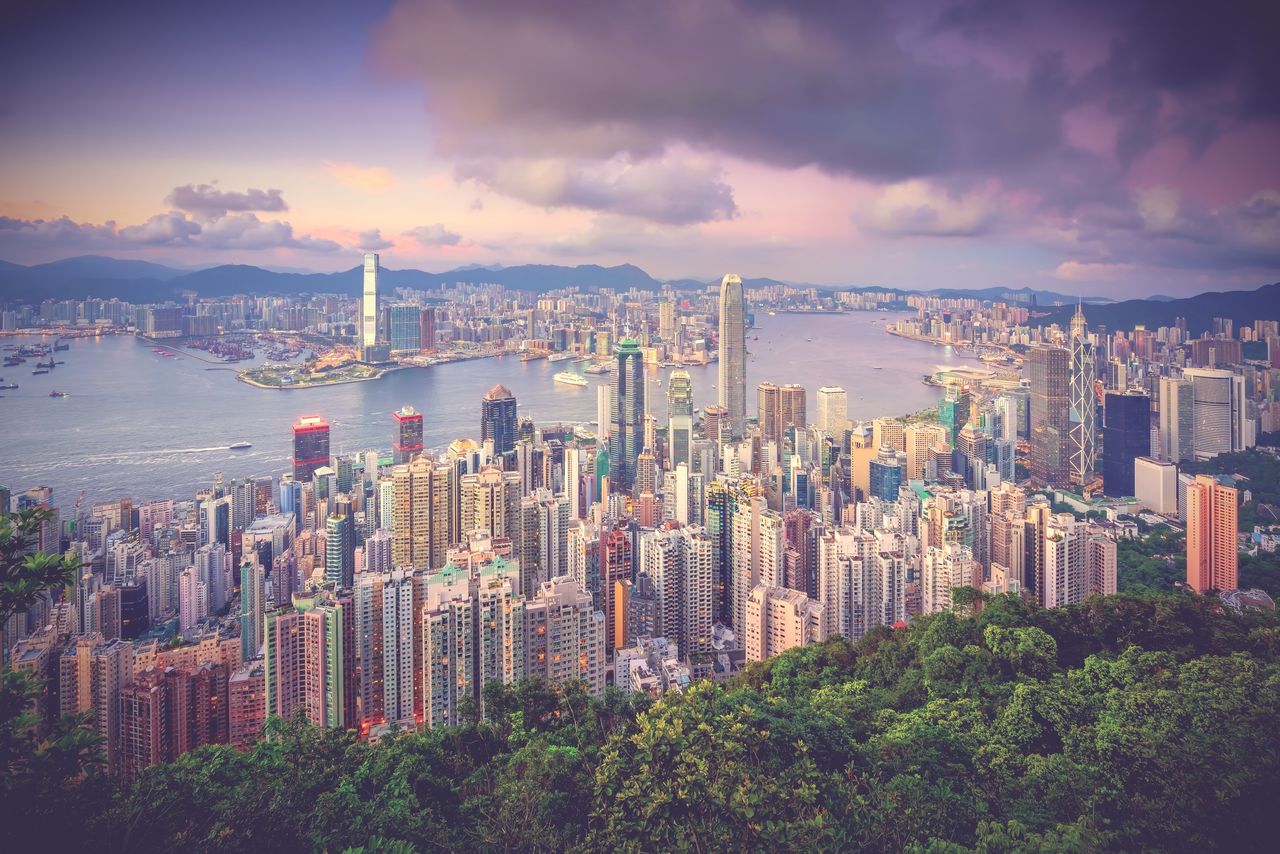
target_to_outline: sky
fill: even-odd
[[[369,3],[1,1],[0,108],[0,258],[27,265],[85,253],[144,259],[180,267],[232,263],[323,271],[349,269],[362,251],[380,251],[384,267],[441,271],[473,263],[638,264],[656,277],[717,277],[728,271],[800,282],[913,288],[1027,286],[1069,293],[1132,296],[1240,289],[1280,280],[1280,53],[1273,41],[1280,14],[1274,2],[931,0],[781,3],[764,0],[661,0],[586,3],[564,0],[375,0]]]

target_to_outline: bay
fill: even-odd
[[[33,360],[0,373],[21,388],[0,393],[0,484],[15,492],[37,485],[53,486],[56,504],[69,508],[83,489],[87,503],[129,495],[137,499],[188,498],[221,471],[225,478],[277,474],[291,466],[291,424],[301,415],[318,414],[330,420],[333,453],[391,448],[392,412],[408,403],[424,413],[424,442],[428,449],[441,449],[456,437],[478,435],[481,396],[496,383],[504,383],[518,398],[520,415],[541,424],[592,422],[596,416],[596,387],[612,376],[590,377],[586,388],[554,383],[555,372],[583,367],[570,362],[521,362],[515,355],[394,372],[380,380],[299,390],[264,390],[236,381],[234,369],[216,367],[191,355],[161,357],[147,343],[125,335],[76,340],[56,357],[67,362],[47,375],[31,376]],[[755,387],[761,380],[805,385],[811,419],[819,386],[839,385],[848,392],[850,417],[856,420],[912,412],[936,404],[940,391],[921,383],[922,376],[961,358],[950,349],[888,335],[882,325],[904,315],[884,312],[855,312],[838,315],[757,313],[758,328],[748,331],[747,414],[755,414]],[[697,407],[716,402],[717,365],[689,368]],[[649,367],[650,412],[664,420],[667,369]],[[229,444],[249,440],[252,449],[231,452]],[[69,392],[69,398],[49,398],[52,389]]]

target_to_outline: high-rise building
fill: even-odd
[[[904,474],[906,467],[906,455],[890,446],[886,445],[881,447],[877,455],[870,463],[870,495],[887,502],[897,501],[900,487],[905,483]]]
[[[252,560],[246,560],[240,570],[240,584],[241,616],[240,620],[241,656],[242,660],[249,660],[258,657],[262,646],[265,609],[264,601],[265,571],[262,565]]]
[[[654,633],[676,643],[681,655],[686,657],[710,653],[713,618],[713,584],[712,543],[705,530],[699,527],[680,527],[645,532],[640,539],[640,572],[647,576],[652,585],[658,603]]]
[[[1194,406],[1192,382],[1185,378],[1162,377],[1159,386],[1159,457],[1174,463],[1194,459]]]
[[[1238,588],[1238,491],[1229,478],[1201,474],[1195,477],[1186,487],[1187,583],[1195,592],[1203,594],[1211,590],[1225,591]]]
[[[642,352],[637,342],[632,339],[622,339],[617,350],[617,367],[611,398],[611,427],[609,433],[610,487],[629,492],[634,484],[637,458],[643,449],[643,430],[645,411],[645,382],[643,373]]]
[[[674,298],[664,300],[659,305],[659,334],[662,340],[667,343],[675,343],[677,335],[677,308]]]
[[[971,398],[967,389],[956,383],[949,383],[944,391],[944,396],[938,403],[939,422],[946,432],[946,442],[948,446],[954,448],[961,429],[970,420]]]
[[[434,351],[436,347],[436,324],[435,311],[433,307],[425,307],[421,310],[419,322],[419,335],[420,351]]]
[[[323,591],[307,595],[294,594],[291,607],[274,611],[265,617],[264,656],[267,713],[288,720],[299,711],[314,726],[343,728],[357,726],[355,669],[357,658],[354,611],[351,598],[334,598]]]
[[[301,482],[310,481],[316,469],[330,465],[330,425],[321,416],[302,416],[293,426],[293,475],[295,480]]]
[[[904,437],[906,460],[906,469],[903,476],[907,480],[918,480],[926,477],[929,449],[939,444],[950,445],[946,428],[939,424],[929,423],[913,423],[905,426]],[[935,472],[932,477],[936,479],[941,473]]]
[[[360,333],[360,341],[363,352],[378,345],[379,297],[378,279],[379,275],[379,256],[375,253],[365,253],[363,264],[363,286],[361,304]]]
[[[847,401],[847,394],[844,388],[836,386],[823,386],[817,390],[817,400],[816,425],[825,435],[838,438],[848,423]]]
[[[393,413],[394,427],[393,441],[394,463],[398,465],[407,463],[423,450],[423,415],[407,405]]]
[[[1064,348],[1036,344],[1028,353],[1031,406],[1031,441],[1030,470],[1033,478],[1050,486],[1067,486],[1070,479],[1070,351]]]
[[[354,537],[351,517],[335,513],[328,516],[326,523],[325,562],[325,580],[340,590],[348,590],[351,586],[354,574]]]
[[[1183,378],[1191,381],[1193,402],[1193,450],[1196,459],[1208,459],[1221,453],[1243,450],[1252,445],[1251,425],[1247,417],[1244,378],[1227,370],[1207,368],[1189,368],[1184,371]]]
[[[592,695],[599,696],[604,692],[606,666],[605,637],[606,631],[604,615],[593,606],[592,595],[571,578],[561,577],[542,583],[537,596],[525,604],[525,623],[524,646],[527,676],[542,679],[553,691],[571,680],[582,680]]]
[[[740,629],[746,617],[746,601],[757,585],[780,587],[784,579],[785,532],[780,514],[767,508],[765,499],[760,496],[753,496],[748,499],[738,502],[731,521],[731,613],[735,631]]]
[[[1103,493],[1109,496],[1134,496],[1135,485],[1134,461],[1150,453],[1151,437],[1150,397],[1145,394],[1129,391],[1125,393],[1107,392],[1105,399],[1105,418],[1102,468],[1103,472]]]
[[[228,679],[228,713],[229,743],[238,750],[247,751],[261,739],[267,717],[265,672],[261,659],[248,661]]]
[[[1134,495],[1143,507],[1156,513],[1173,516],[1178,514],[1177,466],[1172,462],[1167,460],[1159,460],[1144,456],[1140,456],[1134,462]]]
[[[451,542],[451,511],[452,507],[450,483],[455,473],[449,463],[421,455],[408,464],[395,466],[392,471],[393,494],[392,523],[392,559],[395,566],[428,569],[444,566],[448,546]]]
[[[426,574],[396,570],[380,573],[363,573],[357,578],[353,596],[356,626],[355,630],[360,720],[362,728],[389,722],[415,721],[421,693],[417,641],[421,627],[415,625],[415,595]]]
[[[788,649],[825,640],[822,606],[800,591],[760,584],[751,591],[746,603],[743,637],[746,661],[761,661],[780,654]]]
[[[135,780],[143,769],[171,758],[168,749],[170,738],[170,712],[164,677],[154,669],[139,675],[137,679],[120,689],[120,771],[124,780]]]
[[[493,442],[493,454],[500,456],[513,453],[518,438],[517,403],[515,396],[505,385],[497,384],[484,395],[481,404],[481,442]]]
[[[1097,377],[1096,359],[1093,345],[1087,337],[1087,325],[1082,309],[1082,303],[1078,303],[1077,310],[1070,323],[1071,353],[1070,398],[1070,475],[1073,481],[1083,484],[1096,469],[1097,413],[1097,402],[1094,383]]]
[[[770,382],[764,382],[758,386],[758,418],[763,438],[781,445],[785,431],[788,426],[804,427],[806,423],[806,415],[805,388],[796,384],[787,384],[780,386]]]
[[[722,279],[719,300],[718,404],[725,408],[729,429],[732,435],[740,435],[746,418],[746,309],[742,283],[739,275],[729,274]]]
[[[689,373],[681,367],[671,372],[668,382],[667,394],[668,410],[668,454],[669,466],[672,470],[681,463],[690,463],[693,438],[693,392],[691,379]]]
[[[421,333],[421,309],[415,304],[394,304],[387,308],[387,324],[388,330],[387,339],[391,353],[411,354],[416,353],[421,349],[420,337]]]

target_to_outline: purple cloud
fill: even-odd
[[[379,229],[371,229],[359,233],[357,237],[357,247],[365,251],[376,251],[388,248],[394,245],[392,241],[383,238]]]
[[[282,191],[278,189],[263,190],[250,188],[244,192],[223,191],[210,184],[190,185],[175,187],[164,202],[175,208],[202,217],[219,217],[231,212],[282,212],[289,209],[282,196]]]
[[[461,235],[446,228],[441,224],[437,223],[430,225],[417,227],[404,233],[404,236],[412,237],[422,246],[428,248],[458,245],[462,239]]]

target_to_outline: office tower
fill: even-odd
[[[965,485],[972,489],[981,489],[985,486],[984,482],[988,443],[986,436],[971,422],[962,427],[952,456],[953,470],[963,478]]]
[[[386,338],[391,353],[416,354],[421,348],[421,311],[418,305],[411,304],[395,304],[388,307],[386,312],[388,329]]]
[[[889,502],[897,501],[900,487],[905,483],[904,476],[906,465],[906,455],[886,445],[881,447],[875,458],[870,461],[869,477],[870,481],[870,495]]]
[[[240,570],[240,617],[241,659],[246,660],[258,657],[262,644],[262,635],[265,610],[264,600],[265,572],[261,565],[253,561],[245,561]]]
[[[354,542],[351,517],[331,513],[326,522],[325,563],[325,581],[340,590],[351,588],[354,573]]]
[[[904,426],[904,437],[906,460],[906,468],[903,476],[905,480],[919,480],[925,477],[929,448],[939,444],[949,444],[947,430],[942,425],[930,423],[914,423]]]
[[[624,339],[619,344],[616,355],[617,367],[611,399],[611,424],[609,434],[610,483],[612,488],[629,492],[634,484],[637,458],[643,448],[643,426],[645,410],[645,388],[641,349],[633,339]]]
[[[1028,353],[1031,406],[1031,440],[1030,471],[1033,478],[1042,483],[1056,487],[1065,486],[1069,483],[1070,460],[1069,445],[1070,431],[1070,352],[1064,348],[1036,344]]]
[[[954,448],[960,431],[970,418],[971,398],[967,389],[955,383],[949,383],[945,389],[943,398],[938,405],[939,422],[946,431],[946,439],[948,446]]]
[[[746,615],[746,601],[757,585],[781,587],[784,577],[785,534],[780,513],[766,509],[765,499],[760,496],[753,496],[746,500],[738,502],[731,521],[731,613],[735,630],[741,629]]]
[[[1161,377],[1159,387],[1159,455],[1161,459],[1176,462],[1194,459],[1194,414],[1192,382],[1185,378]]]
[[[228,684],[228,721],[229,743],[238,750],[246,752],[261,739],[267,717],[265,671],[260,659],[247,662],[229,677]]]
[[[419,321],[419,340],[420,350],[428,352],[436,350],[436,320],[434,307],[423,307],[421,311]]]
[[[515,397],[509,389],[501,384],[497,384],[484,395],[481,404],[481,442],[493,442],[493,451],[495,455],[501,456],[513,453],[518,436],[517,402]]]
[[[412,407],[407,405],[393,413],[394,426],[393,445],[393,460],[396,465],[405,464],[423,451],[423,416]]]
[[[825,640],[822,606],[800,591],[760,584],[751,591],[746,603],[744,634],[744,648],[747,661],[761,661],[780,654],[788,649]]]
[[[836,386],[823,386],[818,389],[817,397],[816,425],[823,434],[833,437],[839,437],[848,422],[847,404],[847,394],[844,388]]]
[[[363,272],[363,288],[361,304],[360,333],[360,341],[363,352],[378,345],[379,295],[378,285],[379,267],[379,256],[375,253],[364,254]]]
[[[1197,460],[1209,459],[1221,453],[1243,450],[1252,444],[1250,425],[1245,410],[1244,377],[1225,370],[1206,368],[1189,368],[1184,371],[1183,377],[1191,382],[1193,402],[1193,453]]]
[[[651,584],[658,604],[656,625],[651,629],[654,635],[664,637],[676,644],[681,656],[686,658],[710,652],[713,620],[713,582],[712,543],[705,530],[699,527],[680,527],[649,531],[641,535],[639,573],[645,575]]]
[[[444,566],[448,546],[451,541],[451,506],[450,485],[452,470],[447,462],[420,455],[408,464],[396,466],[392,470],[393,493],[392,528],[392,559],[395,566],[428,569]]]
[[[1170,461],[1141,456],[1134,461],[1134,495],[1143,507],[1156,513],[1172,516],[1178,514],[1177,466]]]
[[[606,665],[605,638],[606,630],[604,614],[594,608],[591,595],[569,577],[559,577],[543,583],[536,596],[526,604],[524,642],[526,661],[525,676],[542,679],[550,689],[556,690],[569,681],[582,680],[592,696],[601,696],[604,690]]]
[[[294,594],[291,607],[274,611],[265,617],[264,661],[267,710],[269,714],[288,720],[300,710],[308,722],[315,726],[344,728],[357,726],[355,668],[357,656],[355,633],[354,607],[350,598],[334,598],[322,590],[308,595]]]
[[[669,466],[673,469],[681,463],[690,463],[693,437],[693,393],[690,375],[685,369],[677,368],[671,372],[667,387],[668,421]]]
[[[1238,588],[1238,492],[1230,478],[1202,474],[1195,477],[1186,487],[1187,557],[1187,583],[1195,592],[1203,594],[1211,590],[1224,591]]]
[[[1095,470],[1097,453],[1097,438],[1095,381],[1097,377],[1096,359],[1093,346],[1087,336],[1087,326],[1080,302],[1070,324],[1071,367],[1070,384],[1070,476],[1074,482],[1084,484]]]
[[[321,416],[303,416],[293,426],[293,476],[296,481],[310,481],[316,469],[330,465],[330,426]]]
[[[741,435],[746,416],[746,309],[742,283],[739,275],[729,274],[722,279],[719,299],[718,372],[718,405],[725,408],[725,415],[730,435]]]
[[[677,334],[677,307],[674,297],[665,300],[659,304],[659,335],[664,342],[675,343]]]
[[[1150,398],[1146,395],[1130,391],[1125,393],[1107,392],[1105,398],[1103,457],[1102,461],[1103,493],[1109,496],[1134,496],[1135,483],[1134,462],[1138,457],[1149,455],[1150,450]]]
[[[781,414],[781,409],[778,386],[771,382],[763,382],[757,388],[757,418],[762,437],[767,441],[780,442],[782,433]]]

